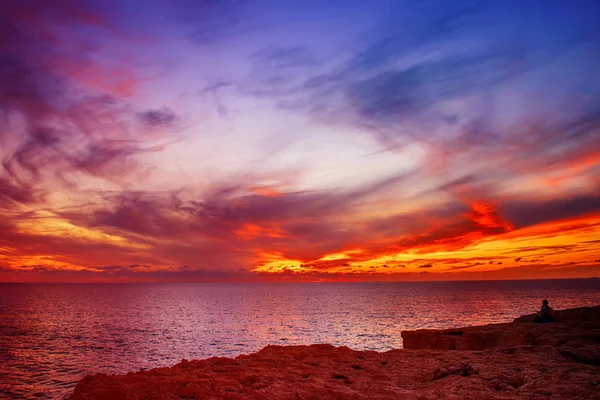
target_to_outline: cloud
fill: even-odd
[[[215,161],[209,163],[185,145],[159,156],[178,136],[186,109],[174,100],[168,108],[146,93],[166,82],[149,82],[141,75],[147,66],[132,54],[120,59],[117,42],[128,41],[140,22],[116,19],[117,9],[96,10],[91,3],[64,2],[60,9],[38,0],[26,3],[14,2],[0,10],[0,254],[7,268],[29,274],[66,274],[94,279],[107,275],[124,279],[277,279],[266,271],[280,271],[280,279],[415,279],[414,271],[431,275],[512,267],[515,262],[529,274],[545,274],[550,265],[568,265],[582,273],[581,259],[591,260],[595,242],[577,242],[592,237],[600,207],[598,172],[600,114],[597,77],[583,74],[584,64],[595,65],[598,30],[584,9],[562,15],[554,4],[535,10],[528,19],[496,17],[506,10],[502,4],[459,7],[439,2],[398,3],[360,39],[348,36],[339,52],[327,55],[319,45],[284,40],[274,48],[267,39],[252,47],[254,36],[239,36],[269,21],[271,15],[244,1],[204,2],[183,1],[157,6],[174,25],[156,26],[157,37],[164,34],[169,50],[147,46],[153,60],[160,63],[193,41],[201,56],[214,54],[200,50],[222,46],[223,70],[202,64],[194,74],[228,74],[202,77],[209,84],[195,91],[195,75],[182,74],[165,92],[181,85],[214,101],[219,115],[227,120],[215,130],[204,119],[195,126],[189,146],[206,146]],[[297,134],[307,141],[249,165],[238,154],[252,154],[256,131],[282,122],[284,141]],[[369,154],[352,177],[335,181],[341,169],[352,169],[336,160],[349,144]],[[345,138],[319,161],[313,153],[312,128],[321,135],[314,146]],[[313,167],[319,174],[319,190],[312,190],[306,177]],[[154,166],[159,172],[156,182],[136,179]],[[568,245],[555,245],[544,239],[570,233]],[[514,276],[516,271],[506,268],[489,276]],[[185,42],[170,36],[185,33]],[[242,114],[247,102],[252,113]],[[521,23],[537,27],[529,32]],[[400,268],[409,275],[395,275]]]
[[[258,51],[253,55],[253,58],[260,62],[263,67],[275,69],[297,68],[305,66],[311,66],[316,64],[315,57],[311,56],[309,51],[306,47],[298,46],[293,46],[289,47],[264,48]]]
[[[53,253],[62,254],[58,259],[80,266],[90,265],[84,254],[91,254],[101,248],[112,249],[104,260],[121,264],[123,259],[135,263],[152,263],[160,265],[190,265],[229,269],[242,266],[248,269],[259,263],[264,251],[282,254],[285,259],[301,260],[318,268],[334,268],[352,260],[359,261],[400,246],[408,248],[428,244],[429,240],[453,241],[453,230],[421,234],[400,229],[399,221],[391,221],[390,230],[381,231],[382,221],[366,221],[354,227],[338,223],[339,219],[354,212],[366,198],[390,189],[390,185],[401,184],[405,180],[398,178],[389,178],[345,192],[309,192],[287,193],[272,197],[256,194],[250,189],[256,185],[250,183],[221,187],[205,192],[200,200],[182,193],[129,192],[105,193],[97,202],[82,209],[75,208],[56,211],[50,215],[38,216],[37,228],[59,224],[65,227],[64,236],[42,235],[34,232],[26,233],[16,227],[23,223],[21,219],[9,218],[4,229],[6,243],[14,248],[23,249],[23,243],[30,243],[26,254],[36,255]],[[353,247],[361,247],[364,251],[345,260],[318,261],[325,255]],[[462,229],[489,229],[468,223],[455,234],[462,235]],[[372,244],[363,242],[366,235],[380,240]],[[89,243],[85,238],[93,233],[99,243]],[[399,217],[417,222],[420,215]],[[21,217],[27,220],[35,220],[35,215]],[[410,235],[400,241],[396,239],[399,235]],[[453,218],[462,218],[459,211]],[[428,229],[425,223],[421,229]]]
[[[249,10],[243,7],[245,0],[225,0],[217,2],[211,1],[180,0],[174,3],[168,8],[168,12],[172,15],[178,23],[186,28],[186,35],[189,40],[198,45],[205,46],[221,43],[225,41],[236,37],[236,35],[250,28],[252,20],[248,14]]]
[[[178,118],[174,111],[173,111],[168,108],[161,108],[163,109],[149,110],[137,113],[137,115],[141,122],[148,127],[153,127],[168,126],[173,124]]]
[[[43,2],[34,1],[35,5],[15,2],[9,7],[3,7],[0,16],[3,28],[0,52],[0,93],[0,134],[2,167],[0,177],[14,187],[35,189],[34,181],[50,181],[52,176],[65,181],[76,172],[110,178],[119,176],[136,166],[135,155],[150,151],[159,151],[161,147],[148,143],[149,137],[141,137],[131,121],[133,115],[138,115],[145,124],[154,126],[170,124],[176,119],[175,114],[166,108],[135,113],[127,103],[120,78],[127,73],[119,69],[114,71],[102,64],[95,64],[92,60],[100,49],[90,44],[93,40],[80,31],[98,31],[107,36],[114,34],[107,16],[83,3],[67,2],[57,11]],[[85,74],[94,74],[101,69],[102,76],[92,77]],[[110,75],[113,71],[118,75],[114,81]],[[58,41],[63,44],[60,48],[54,44]],[[88,84],[88,77],[93,84]]]
[[[558,220],[571,218],[600,211],[600,196],[596,194],[592,193],[590,194],[576,195],[563,198],[557,198],[543,201],[530,199],[526,200],[518,200],[506,201],[501,207],[501,211],[515,226],[520,228],[554,220]]]
[[[463,162],[463,156],[489,163],[489,173],[498,174],[498,167],[512,169],[519,166],[531,170],[573,159],[598,139],[599,131],[598,95],[593,89],[583,94],[580,88],[586,81],[599,82],[594,75],[582,73],[578,79],[565,79],[563,85],[552,87],[538,84],[536,74],[544,74],[560,79],[568,70],[560,64],[564,59],[581,58],[581,66],[590,57],[597,60],[597,40],[600,33],[588,13],[597,8],[591,2],[565,18],[562,8],[564,4],[559,1],[543,8],[533,3],[526,6],[535,16],[525,23],[516,15],[498,18],[513,11],[514,4],[486,4],[473,2],[466,5],[449,5],[436,2],[402,4],[394,7],[386,21],[380,23],[367,38],[367,45],[356,45],[345,62],[312,71],[303,71],[302,76],[308,75],[303,85],[282,72],[288,67],[277,68],[271,72],[264,65],[283,59],[295,68],[306,63],[308,50],[296,47],[277,49],[253,60],[260,71],[264,90],[255,92],[281,98],[289,109],[312,114],[317,121],[339,127],[350,126],[373,133],[389,151],[396,151],[414,142],[427,146],[449,168],[455,168],[448,161]],[[521,93],[533,106],[525,112],[516,111],[502,121],[495,115],[511,105],[498,92],[508,86]],[[553,36],[557,29],[564,29],[560,39]]]
[[[21,182],[18,180],[0,176],[0,203],[7,205],[14,205],[15,203],[28,204],[34,204],[40,202],[43,196],[42,192],[33,188],[28,182]]]
[[[285,90],[292,86],[300,85],[304,76],[311,73],[323,63],[312,55],[309,48],[302,46],[289,46],[287,47],[269,47],[261,49],[253,54],[251,61],[252,68],[250,88],[245,89],[249,94],[256,95],[260,94],[265,95],[270,95],[279,91],[280,89]]]
[[[142,265],[138,264],[128,265],[118,265],[96,266],[89,268],[77,270],[58,269],[54,265],[26,265],[17,269],[0,265],[0,277],[11,280],[20,281],[38,281],[42,279],[46,282],[133,282],[179,282],[183,281],[190,282],[239,282],[260,281],[261,277],[242,269],[234,270],[209,270],[202,268],[193,268],[186,266],[167,269],[158,269],[151,265]]]

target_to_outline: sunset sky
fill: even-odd
[[[593,0],[464,1],[370,0],[6,0],[0,6],[0,281],[375,281],[600,277],[600,2]]]

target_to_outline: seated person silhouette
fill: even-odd
[[[533,321],[535,323],[548,323],[555,322],[555,312],[548,304],[548,300],[544,299],[542,303],[542,306],[540,310],[534,318]]]

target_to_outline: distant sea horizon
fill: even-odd
[[[600,276],[590,276],[588,277],[541,278],[530,278],[514,279],[510,278],[504,279],[443,279],[421,280],[379,280],[370,281],[318,280],[314,281],[304,280],[253,280],[247,281],[227,280],[219,281],[201,280],[197,281],[183,280],[174,280],[138,281],[134,280],[130,281],[35,281],[0,281],[0,285],[5,284],[104,284],[339,284],[379,284],[412,283],[436,283],[483,282],[502,282],[525,281],[554,281],[600,279]]]
[[[325,343],[361,350],[385,351],[402,347],[401,331],[424,328],[435,329],[508,322],[521,315],[535,313],[545,297],[555,309],[600,305],[600,280],[592,277],[578,279],[367,282],[248,282],[244,283],[76,282],[0,282],[0,373],[0,398],[65,398],[70,394],[77,381],[87,374],[103,373],[114,374],[176,364],[183,359],[200,359],[216,356],[234,356],[259,350],[267,345],[298,345]]]

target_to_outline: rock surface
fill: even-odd
[[[560,310],[556,311],[556,323],[548,324],[537,324],[531,323],[535,314],[522,316],[507,324],[494,324],[453,329],[439,330],[427,330],[405,331],[401,332],[404,349],[468,350],[482,350],[491,348],[520,346],[527,345],[548,345],[560,348],[566,348],[577,343],[577,346],[590,346],[599,345],[600,335],[600,306]],[[593,364],[600,365],[600,358],[588,360]]]
[[[283,399],[424,399],[526,399],[550,397],[554,399],[600,399],[600,307],[562,311],[557,317],[560,322],[554,324],[536,325],[519,318],[511,324],[501,324],[440,331],[422,330],[402,333],[406,343],[421,350],[402,349],[379,353],[371,351],[354,351],[348,348],[328,345],[296,346],[268,346],[256,353],[231,358],[213,358],[196,361],[184,361],[172,367],[112,376],[102,374],[84,377],[79,383],[69,399]],[[446,351],[450,348],[483,350]]]

